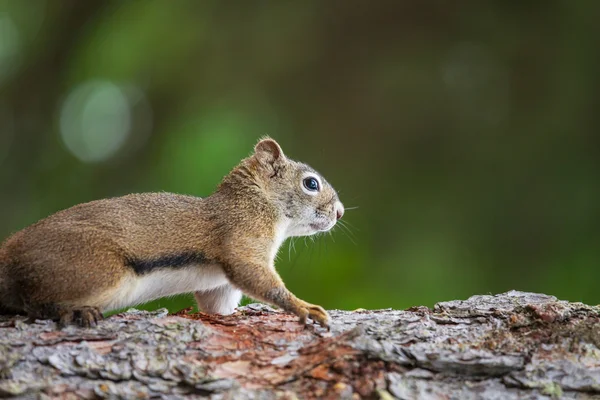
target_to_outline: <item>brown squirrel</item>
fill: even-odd
[[[206,313],[232,314],[243,294],[298,315],[302,324],[310,318],[323,326],[328,326],[329,316],[322,307],[305,302],[295,296],[287,289],[273,266],[276,253],[285,239],[292,236],[304,236],[330,230],[343,215],[344,208],[332,186],[310,166],[287,158],[276,141],[266,137],[256,145],[253,154],[245,159],[226,176],[213,194],[205,198],[165,193],[135,194],[81,204],[54,214],[12,235],[0,246],[0,311],[7,313],[25,313],[32,319],[53,319],[64,325],[74,322],[84,326],[94,326],[102,317],[102,312],[142,303],[165,296],[193,292],[199,308]]]

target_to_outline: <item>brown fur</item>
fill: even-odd
[[[227,285],[195,295],[200,306],[209,312],[218,312],[220,298],[228,296],[236,288],[251,297],[280,307],[296,314],[304,321],[309,317],[326,326],[328,319],[327,313],[320,307],[303,302],[288,291],[274,268],[273,250],[278,224],[284,217],[295,223],[304,223],[301,216],[313,209],[330,219],[336,212],[337,194],[323,178],[323,188],[319,194],[311,197],[303,193],[299,185],[302,173],[313,170],[303,164],[287,159],[276,142],[265,138],[257,144],[253,155],[244,160],[225,177],[215,193],[204,199],[188,196],[165,193],[134,194],[122,197],[95,201],[78,205],[50,216],[9,237],[0,248],[0,308],[17,312],[27,312],[31,317],[60,319],[68,323],[76,313],[84,324],[94,323],[98,316],[89,307],[105,311],[118,286],[139,278],[128,264],[129,260],[149,260],[168,254],[198,252],[213,264],[221,267],[232,287]]]

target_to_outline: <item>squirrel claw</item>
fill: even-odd
[[[304,303],[301,309],[300,317],[299,321],[301,324],[306,326],[308,317],[312,320],[317,323],[322,327],[330,330],[329,324],[330,318],[326,310],[319,306],[307,303]]]
[[[65,310],[61,313],[59,321],[59,325],[61,328],[73,323],[86,328],[93,327],[97,326],[98,322],[104,318],[102,314],[97,307],[85,307],[81,307]]]

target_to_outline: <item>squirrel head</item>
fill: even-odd
[[[287,158],[276,141],[268,137],[260,140],[254,149],[254,154],[246,160],[249,164],[253,177],[258,185],[262,188],[269,202],[275,206],[286,226],[286,236],[306,236],[330,230],[344,214],[344,205],[340,202],[337,192],[320,174],[308,165]]]

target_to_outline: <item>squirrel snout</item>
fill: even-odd
[[[344,207],[341,202],[337,201],[335,205],[336,210],[336,214],[337,220],[341,219],[344,214]]]

